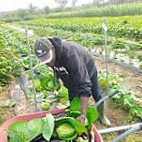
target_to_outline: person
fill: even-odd
[[[89,103],[89,97],[92,95],[95,101],[99,101],[102,97],[98,84],[97,70],[95,64],[93,56],[86,49],[86,48],[74,42],[68,41],[55,37],[51,38],[43,37],[39,37],[36,41],[35,45],[34,46],[34,51],[39,60],[41,64],[45,64],[51,67],[54,71],[56,77],[61,79],[62,80],[64,85],[68,90],[69,99],[70,101],[76,96],[80,97],[81,103],[81,108],[82,108],[81,112],[81,116],[77,118],[82,124],[84,123],[86,115],[87,104]],[[102,123],[107,126],[110,126],[110,122],[107,118],[104,113],[104,104],[102,104],[97,107],[99,114],[99,118]]]

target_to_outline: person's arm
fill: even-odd
[[[81,117],[80,115],[77,119],[83,126],[85,123],[85,121],[87,113],[87,109],[89,97],[82,96],[80,97],[81,103]]]
[[[87,108],[89,97],[82,96],[80,97],[81,103],[81,110],[82,112],[81,113],[86,117]]]

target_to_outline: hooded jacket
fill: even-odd
[[[74,90],[78,92],[77,96],[88,96],[88,98],[91,94],[91,90],[92,84],[90,79],[92,77],[96,70],[96,68],[94,64],[94,60],[92,55],[83,47],[75,42],[65,41],[61,39],[55,37],[48,39],[51,41],[55,48],[56,55],[56,59],[53,69],[57,78],[60,78],[63,82],[65,87],[66,87],[70,90]]]

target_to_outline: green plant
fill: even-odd
[[[8,131],[9,142],[18,142],[20,141],[25,142],[30,141],[39,136],[40,135],[42,135],[43,136],[45,140],[50,141],[51,138],[56,139],[67,140],[71,140],[75,139],[79,134],[80,136],[83,132],[87,132],[90,128],[93,122],[97,119],[98,115],[98,114],[95,108],[92,108],[88,106],[87,111],[87,118],[88,122],[86,125],[82,125],[82,124],[74,118],[77,118],[70,114],[70,118],[69,115],[69,111],[75,112],[79,111],[80,113],[80,99],[75,97],[68,108],[66,117],[54,119],[53,115],[49,114],[47,114],[47,116],[41,119],[41,118],[34,119],[28,122],[22,121],[18,121],[9,126]]]
[[[60,124],[56,129],[57,134],[60,139],[71,140],[75,139],[77,135],[77,134],[73,126],[69,123],[62,123],[64,124]]]
[[[70,105],[67,110],[67,116],[74,116],[75,118],[79,116],[80,116],[81,112],[81,103],[79,98],[77,97],[76,97],[71,101]],[[92,124],[96,119],[97,121],[98,116],[98,112],[97,112],[96,108],[93,108],[88,105],[87,111],[87,115],[86,115],[88,122],[88,124],[86,126],[87,130],[89,130]]]
[[[9,126],[8,131],[9,142],[20,142],[18,141],[25,142],[30,141],[37,137],[38,135],[42,134],[44,138],[48,141],[49,141],[52,135],[54,128],[54,117],[50,114],[45,117],[46,118],[41,119],[37,118],[38,119],[34,119],[28,122],[22,121],[18,121],[13,124]]]
[[[9,83],[11,83],[9,82],[15,78],[13,77],[15,77],[19,76],[22,71],[22,67],[20,63],[20,62],[16,61],[19,59],[15,49],[10,48],[6,43],[6,38],[5,40],[7,32],[5,33],[3,28],[0,25],[0,36],[1,34],[0,41],[0,48],[1,46],[0,51],[0,86],[2,86],[2,87]]]

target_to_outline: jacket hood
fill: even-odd
[[[54,37],[53,38],[49,38],[49,39],[52,43],[55,48],[56,56],[55,67],[57,64],[57,66],[62,62],[60,62],[62,54],[63,47],[62,46],[62,40],[60,38]]]

